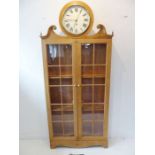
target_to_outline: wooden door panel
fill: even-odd
[[[86,137],[90,137],[95,139],[98,137],[103,137],[104,135],[104,111],[105,97],[105,93],[106,65],[106,44],[104,43],[88,43],[90,42],[84,43],[84,42],[80,44],[81,60],[81,65],[79,66],[81,69],[79,74],[81,79],[80,88],[81,99],[80,100],[80,108],[81,106],[80,113],[80,119],[81,117],[80,123],[79,121],[81,131],[80,134],[81,139],[85,138]]]
[[[48,72],[48,76],[49,82],[48,80],[49,88],[49,93],[51,109],[51,113],[53,130],[53,135],[55,138],[64,137],[75,137],[75,132],[76,124],[75,119],[74,98],[74,87],[73,83],[74,79],[73,66],[73,46],[70,44],[48,44],[47,47]]]

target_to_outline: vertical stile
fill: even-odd
[[[94,127],[95,129],[94,122],[94,103],[95,105],[94,100],[94,75],[95,77],[94,72],[95,66],[94,68],[95,60],[95,44],[93,44],[93,60],[92,65],[93,63],[92,70],[93,70],[92,75],[93,73],[92,80],[92,110],[93,116],[92,120],[93,118],[92,123],[92,135],[94,135]]]
[[[63,135],[64,135],[64,122],[63,109],[62,95],[62,84],[61,71],[61,63],[60,54],[61,56],[60,51],[60,44],[58,45],[58,49],[59,63],[59,68],[60,82],[60,92],[61,106],[61,119],[62,119],[61,123]]]
[[[110,83],[110,79],[111,63],[111,41],[107,43],[106,46],[106,75],[105,80],[106,78],[105,83],[106,81],[105,86],[105,92],[104,107],[104,123],[103,134],[105,139],[109,138],[108,137],[108,117],[109,103],[109,99]]]
[[[78,104],[77,101],[77,95],[76,93],[77,91],[75,87],[76,81],[76,47],[75,42],[72,41],[72,74],[73,80],[72,78],[72,83],[73,87],[72,85],[73,91],[73,103],[74,117],[74,132],[76,138],[78,135],[78,119],[77,104]]]
[[[52,122],[51,109],[50,95],[49,92],[49,83],[48,70],[48,66],[47,51],[48,53],[47,47],[48,45],[44,43],[43,39],[42,42],[42,51],[43,59],[44,75],[45,88],[46,96],[46,107],[47,111],[48,121],[49,135],[50,143],[51,145],[53,134],[53,126]]]
[[[81,87],[77,87],[77,88],[76,92],[77,90],[76,96],[77,94],[77,113],[78,119],[77,117],[78,123],[77,121],[78,125],[77,123],[78,129],[78,137],[77,137],[79,140],[82,135],[82,115],[81,117],[82,112],[82,108],[81,95]],[[76,69],[75,73],[76,71],[76,78],[77,78],[76,80],[77,84],[81,85],[81,51],[82,53],[81,48],[81,43],[80,43],[77,41],[75,41],[76,53],[76,67],[77,65]]]

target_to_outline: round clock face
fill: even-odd
[[[78,5],[74,5],[74,6],[69,7],[65,12],[62,18],[62,23],[63,27],[68,33],[76,35],[79,35],[85,32],[88,28],[90,24],[90,15],[87,10],[83,7]]]

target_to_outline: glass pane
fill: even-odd
[[[94,103],[94,111],[98,112],[96,111],[101,112],[103,113],[104,111],[104,103],[101,103],[97,104],[99,103]]]
[[[63,111],[63,120],[66,121],[73,121],[74,120],[73,117],[73,111]]]
[[[93,45],[91,44],[83,44],[82,47],[82,53],[81,51],[82,57],[82,64],[92,64],[93,62]]]
[[[62,121],[62,118],[61,111],[52,111],[52,120],[53,122]]]
[[[92,110],[93,110],[92,107],[92,103],[87,104],[89,103],[84,104],[83,102],[82,107],[82,120],[92,120],[93,119]]]
[[[94,102],[97,103],[104,103],[104,86],[94,86],[94,93],[95,91],[94,96]]]
[[[73,103],[73,97],[72,86],[62,86],[62,103],[66,103],[64,104],[69,103]]]
[[[82,124],[82,134],[85,136],[92,136],[92,122],[87,122],[83,121]]]
[[[94,69],[94,75],[99,75],[105,77],[105,66],[95,66]]]
[[[91,112],[92,110],[92,104],[83,104],[82,107],[82,111],[84,111],[87,112],[85,111]]]
[[[49,85],[60,85],[60,79],[49,79]]]
[[[64,122],[64,135],[67,136],[73,136],[74,134],[74,126],[73,122]]]
[[[84,77],[88,77],[92,76],[93,72],[93,68],[91,67],[82,67],[82,76]]]
[[[105,84],[105,78],[94,78],[94,84]]]
[[[59,65],[59,54],[58,45],[49,45],[47,46],[48,50],[47,49],[48,53],[47,51],[48,60],[48,64],[51,65]]]
[[[82,114],[82,120],[89,120],[89,121],[93,120],[93,118],[92,111],[83,111]]]
[[[64,85],[72,85],[72,78],[62,78],[61,80],[61,84]]]
[[[82,89],[82,103],[92,103],[92,86],[83,86]]]
[[[64,103],[63,108],[64,113],[65,111],[68,112],[73,112],[73,104],[65,104]]]
[[[90,104],[91,103],[88,104],[87,102],[86,104],[82,104],[82,112],[87,112],[91,113],[92,109],[92,103]]]
[[[61,101],[61,95],[60,97],[61,92],[60,87],[50,87],[50,93],[51,103],[59,103],[60,105]]]
[[[101,121],[95,121],[94,124],[94,135],[97,136],[103,136],[103,122]]]
[[[55,105],[55,104],[50,105],[52,106],[52,112],[58,112],[62,111],[62,106],[59,104]]]
[[[82,78],[82,84],[92,84],[92,78]]]
[[[49,74],[49,76],[52,77],[58,77],[60,75],[60,71],[59,67],[50,67],[48,68]]]
[[[53,135],[56,136],[63,136],[62,125],[63,124],[59,122],[55,122],[54,124],[53,122]]]
[[[104,114],[103,111],[94,111],[94,120],[98,120],[96,121],[100,120],[101,121],[102,120],[103,122],[103,118]]]
[[[60,45],[60,64],[63,65],[71,65],[72,63],[72,49],[71,45]]]
[[[94,52],[95,60],[95,64],[106,64],[106,45],[104,44],[95,44],[95,54]]]
[[[72,76],[72,67],[61,67],[61,76]]]

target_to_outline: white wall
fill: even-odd
[[[48,138],[47,120],[45,100],[44,89],[43,69],[41,49],[41,41],[39,37],[40,32],[46,33],[49,26],[55,24],[58,28],[57,32],[60,32],[58,20],[60,11],[64,4],[70,0],[20,0],[20,138]],[[107,27],[107,31],[110,33],[114,31],[112,58],[111,88],[110,103],[110,123],[109,125],[110,129],[109,137],[134,137],[134,0],[82,0],[85,2],[91,7],[94,13],[95,21],[93,29],[96,31],[96,25],[101,23]]]

